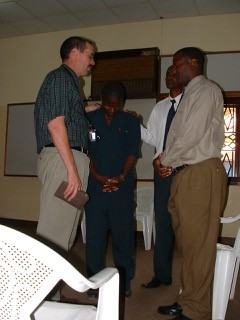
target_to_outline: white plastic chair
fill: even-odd
[[[214,277],[213,290],[212,313],[212,320],[224,320],[225,318],[228,303],[229,299],[233,300],[238,275],[240,259],[240,227],[233,247],[229,246],[230,245],[217,244],[217,252],[215,268]],[[221,218],[221,223],[232,223],[240,219],[240,214],[234,217],[226,217]]]
[[[138,220],[142,222],[143,228],[143,234],[144,240],[145,250],[149,250],[151,249],[151,245],[152,235],[154,235],[154,241],[155,239],[155,234],[154,205],[154,189],[150,187],[141,187],[143,188],[139,188],[135,189],[135,195],[136,207],[135,214],[136,220]]]
[[[0,225],[0,280],[1,284],[0,295],[0,319],[5,320],[51,320],[55,319],[60,320],[104,320],[108,319],[115,320],[119,319],[118,312],[119,290],[119,275],[117,269],[113,268],[107,268],[103,270],[89,279],[87,279],[81,274],[68,262],[62,257],[54,251],[40,242],[16,230]],[[83,292],[91,288],[95,289],[99,287],[99,298],[97,307],[89,305],[83,305],[44,301],[44,299],[51,291],[61,279],[68,285],[76,291]]]

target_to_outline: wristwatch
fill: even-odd
[[[124,182],[125,181],[125,177],[121,174],[120,176],[121,182]]]

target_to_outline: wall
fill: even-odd
[[[6,39],[0,39],[0,139],[0,217],[28,220],[38,220],[39,205],[38,201],[40,189],[40,185],[37,178],[19,177],[3,177],[5,144],[6,118],[7,104],[14,103],[25,103],[35,101],[38,90],[46,73],[60,64],[59,48],[64,39],[72,35],[81,35],[93,39],[97,44],[99,51],[117,50],[150,47],[159,47],[162,55],[172,54],[178,49],[185,46],[197,46],[206,51],[235,51],[240,50],[240,40],[239,36],[240,24],[240,14],[211,16],[192,18],[184,18],[134,23],[90,28],[42,34]],[[234,214],[237,210],[240,193],[240,187],[230,187],[230,196],[226,215]],[[90,93],[90,78],[86,78],[84,90],[87,97]],[[235,231],[225,230],[224,235],[228,236]]]

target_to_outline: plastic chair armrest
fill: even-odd
[[[89,279],[90,283],[91,281],[91,288],[95,289],[100,287],[101,286],[105,283],[109,281],[118,271],[116,268],[112,268],[108,267],[96,274],[90,278]]]
[[[240,214],[237,215],[233,217],[221,217],[220,219],[222,224],[223,223],[231,223],[235,222],[240,219]]]

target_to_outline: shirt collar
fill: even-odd
[[[193,86],[194,86],[198,83],[202,81],[204,78],[205,80],[205,76],[203,75],[199,75],[195,77],[188,83],[188,84],[185,89],[186,94]]]
[[[173,100],[173,98],[176,102],[174,107],[176,111],[176,109],[179,103],[183,93],[181,93],[181,94],[175,97],[174,98],[169,95],[169,100]]]
[[[80,81],[80,79],[76,74],[68,65],[64,64],[62,64],[62,66],[70,75],[71,73],[71,75],[76,82],[79,83]]]

